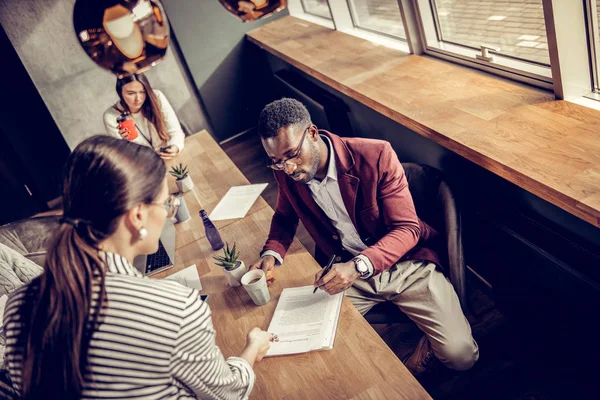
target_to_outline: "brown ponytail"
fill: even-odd
[[[159,101],[146,76],[142,73],[139,73],[117,79],[116,88],[117,93],[120,99],[120,105],[123,110],[130,111],[129,108],[124,100],[122,92],[123,86],[131,82],[136,81],[140,82],[144,87],[146,94],[146,99],[143,104],[141,110],[143,116],[153,124],[164,146],[170,138],[167,133],[165,120],[161,110]]]
[[[149,148],[107,136],[96,136],[82,142],[70,156],[65,168],[63,195],[65,217],[48,252],[42,275],[32,282],[28,295],[35,297],[30,310],[22,308],[19,313],[23,319],[23,332],[19,336],[25,350],[21,378],[23,399],[79,399],[83,389],[90,337],[102,320],[102,310],[106,306],[105,279],[105,265],[98,253],[98,244],[115,233],[121,216],[139,203],[151,203],[158,195],[167,170],[163,161]]]

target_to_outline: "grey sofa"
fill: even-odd
[[[31,218],[0,226],[0,296],[9,295],[11,292],[29,282],[41,273],[46,253],[46,248],[53,236],[54,232],[58,226],[60,217],[56,216]],[[0,398],[13,398],[14,395],[8,374],[4,368],[0,368]],[[4,365],[4,350],[5,342],[3,333],[0,329],[0,366]]]
[[[0,226],[0,243],[16,251],[23,256],[41,266],[45,261],[46,247],[54,232],[59,225],[60,216],[48,216],[46,217],[30,218]]]
[[[42,266],[44,262],[48,243],[59,224],[59,216],[51,216],[47,217],[32,218],[19,221],[0,226],[0,296],[9,294],[16,289],[27,283],[42,272]]]

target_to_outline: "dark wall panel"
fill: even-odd
[[[3,29],[0,29],[0,49],[4,76],[3,87],[5,94],[2,98],[0,109],[0,133],[3,137],[3,147],[0,151],[7,156],[18,157],[18,160],[6,165],[7,170],[12,170],[14,175],[21,184],[26,184],[36,199],[42,204],[54,199],[60,195],[60,178],[62,167],[70,152],[67,144]]]
[[[190,1],[186,0],[163,0],[172,27],[178,40],[184,58],[199,92],[212,126],[212,132],[220,141],[254,126],[261,108],[271,99],[272,77],[264,54],[255,47],[245,41],[245,33],[287,14],[287,9],[261,21],[245,23],[235,18],[224,9],[217,0]]]

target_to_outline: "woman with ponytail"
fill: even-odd
[[[249,397],[254,381],[253,363],[263,357],[269,347],[270,334],[255,328],[248,333],[246,347],[240,356],[225,360],[217,346],[208,305],[200,300],[197,290],[184,287],[175,282],[145,278],[131,265],[135,255],[155,253],[164,221],[176,211],[176,202],[167,189],[165,164],[152,149],[107,136],[96,136],[82,142],[74,151],[67,162],[63,183],[64,217],[49,250],[42,275],[11,294],[6,307],[4,325],[7,342],[5,358],[15,392],[23,399],[125,398],[130,399],[201,398],[235,399]]]

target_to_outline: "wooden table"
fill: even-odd
[[[185,147],[180,156],[167,162],[168,167],[182,163],[187,166],[195,186],[193,192],[184,193],[184,197],[192,217],[190,221],[176,225],[176,250],[197,240],[206,237],[202,221],[198,214],[201,208],[200,199],[205,210],[210,213],[229,189],[233,186],[246,185],[250,183],[214,140],[207,131],[204,130],[187,138],[185,143]],[[269,206],[261,196],[249,211],[249,214]],[[168,183],[170,192],[178,192],[174,177],[169,175]],[[230,224],[236,220],[214,221],[215,226],[219,229]]]
[[[264,359],[255,365],[257,378],[251,399],[429,399],[431,398],[379,336],[349,302],[344,299],[333,350]],[[267,329],[283,288],[310,285],[319,266],[296,238],[293,242],[283,265],[275,271],[276,282],[270,287],[271,301],[262,307],[255,306],[242,287],[229,288],[221,269],[212,262],[213,253],[207,240],[203,237],[201,223],[194,223],[199,219],[196,215],[192,221],[176,225],[178,235],[185,234],[185,240],[178,240],[179,244],[187,242],[177,248],[175,267],[155,277],[160,278],[196,263],[203,287],[202,292],[210,295],[208,301],[217,335],[217,343],[226,357],[240,354],[244,347],[246,333],[255,326]],[[187,163],[191,168],[192,177],[198,187],[198,195],[209,213],[230,186],[247,183],[241,174],[206,131],[186,139],[186,148],[176,161]],[[248,265],[256,259],[268,234],[273,211],[261,198],[244,218],[218,223],[219,230],[224,241],[236,241],[242,253],[242,258]],[[194,200],[187,203],[193,207],[198,207]],[[186,201],[194,195],[186,194]]]

